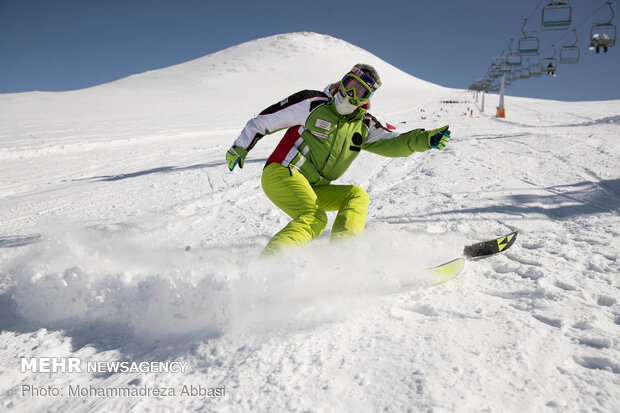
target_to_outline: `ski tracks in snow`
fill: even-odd
[[[620,296],[614,275],[619,273],[620,244],[617,124],[612,114],[569,108],[555,114],[548,107],[516,105],[503,121],[478,113],[472,118],[462,115],[466,107],[427,108],[442,117],[405,123],[406,128],[450,125],[454,135],[446,151],[430,151],[403,159],[388,159],[364,152],[341,181],[362,185],[371,195],[367,235],[337,248],[325,248],[328,232],[311,247],[271,263],[254,260],[269,237],[289,220],[263,195],[259,184],[262,166],[278,137],[269,137],[253,151],[243,170],[228,171],[222,157],[235,136],[233,130],[160,134],[145,140],[122,140],[131,132],[117,125],[110,145],[100,130],[92,146],[82,145],[77,137],[61,140],[66,149],[39,144],[2,152],[6,175],[14,179],[4,187],[0,206],[9,218],[0,237],[4,319],[2,365],[14,366],[16,354],[74,356],[86,359],[188,360],[192,370],[190,375],[155,374],[97,377],[53,377],[55,384],[137,385],[154,384],[179,387],[183,383],[227,387],[225,400],[183,399],[166,400],[92,399],[68,406],[40,399],[33,409],[48,410],[87,407],[97,410],[155,409],[225,411],[472,411],[617,410],[620,369]],[[518,243],[503,255],[469,263],[463,275],[441,287],[393,292],[416,269],[454,257],[464,244],[519,229]],[[44,386],[47,375],[13,376],[2,387],[11,389],[26,381]],[[25,400],[7,393],[2,406],[21,408]],[[16,308],[15,298],[23,306],[40,311],[24,323],[29,313]]]

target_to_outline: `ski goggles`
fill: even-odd
[[[375,80],[366,74],[359,70],[356,70],[346,74],[341,81],[339,91],[342,97],[347,98],[352,105],[359,106],[367,103],[370,98],[374,93],[377,88]]]

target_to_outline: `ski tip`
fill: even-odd
[[[435,267],[429,268],[424,271],[428,277],[427,284],[430,285],[437,285],[442,284],[454,278],[459,275],[462,271],[464,267],[465,263],[465,259],[461,258],[455,259]]]

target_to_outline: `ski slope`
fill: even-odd
[[[292,33],[248,42],[190,62],[87,89],[60,93],[37,92],[0,95],[0,388],[2,411],[339,412],[537,412],[620,411],[620,101],[564,102],[506,97],[507,119],[494,118],[497,95],[485,96],[485,112],[468,91],[443,88],[408,75],[364,50],[333,37],[311,33]],[[355,240],[329,245],[329,230],[311,245],[266,260],[257,258],[266,243],[289,219],[264,196],[259,183],[263,165],[283,133],[266,136],[249,155],[243,169],[229,173],[223,156],[248,119],[266,107],[303,88],[322,90],[360,61],[376,66],[384,83],[372,103],[371,114],[403,131],[450,124],[453,136],[447,149],[392,160],[364,152],[338,183],[354,183],[366,188],[371,198],[366,233]],[[23,357],[75,357],[82,361],[187,362],[187,372],[39,373],[20,371]],[[420,269],[460,256],[463,245],[519,230],[518,242],[503,255],[468,263],[462,276],[439,287],[425,288]],[[175,396],[111,397],[69,395],[78,386],[110,390],[122,388],[174,389]],[[184,386],[225,389],[221,396],[180,394]],[[58,389],[58,396],[32,395],[25,387]]]

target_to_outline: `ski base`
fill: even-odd
[[[462,271],[464,267],[465,263],[465,258],[458,258],[443,264],[430,268],[424,270],[424,274],[427,276],[427,285],[439,285],[444,283],[458,276]]]

